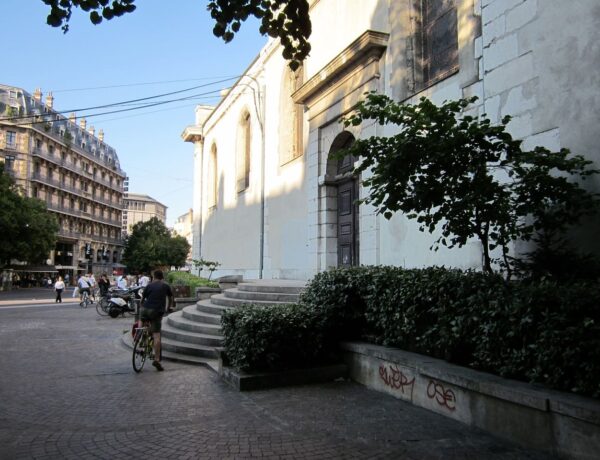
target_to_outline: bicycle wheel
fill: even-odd
[[[148,337],[147,333],[143,330],[137,337],[134,343],[132,358],[132,363],[134,371],[137,373],[141,372],[144,366],[147,357],[148,343]]]
[[[107,309],[108,304],[108,300],[103,297],[96,304],[96,309],[97,313],[101,316],[107,316],[108,314],[108,307]]]
[[[80,303],[79,303],[81,308],[87,308],[88,304],[88,296],[87,292],[83,292],[82,297]]]

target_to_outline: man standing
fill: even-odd
[[[150,278],[146,275],[145,271],[139,279],[139,286],[143,287],[145,288],[150,282]]]
[[[148,321],[150,324],[150,329],[153,335],[154,343],[154,360],[152,364],[159,372],[164,370],[161,364],[161,344],[160,337],[162,318],[165,312],[167,297],[169,303],[168,308],[172,309],[174,300],[171,288],[164,280],[164,276],[161,270],[154,271],[154,280],[145,287],[143,291],[141,304],[142,306],[140,317],[142,321]]]

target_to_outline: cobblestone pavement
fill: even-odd
[[[131,365],[131,352],[121,343],[121,335],[133,322],[128,318],[113,319],[98,316],[93,308],[81,309],[77,304],[8,308],[5,301],[0,316],[0,458],[73,459],[198,459],[247,458],[251,457],[300,459],[375,458],[404,459],[543,459],[542,455],[523,450],[459,423],[347,381],[239,394],[221,382],[217,375],[207,368],[166,361],[166,372],[158,373],[149,364],[141,374],[134,374]]]

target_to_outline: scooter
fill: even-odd
[[[125,290],[117,291],[113,291],[112,295],[108,300],[108,313],[111,318],[116,318],[120,315],[126,315],[124,313],[135,314],[137,309],[137,301],[142,298],[140,292],[143,288],[142,285]]]

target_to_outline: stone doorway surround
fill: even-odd
[[[384,67],[384,58],[390,34],[371,30],[367,30],[362,34],[296,91],[292,97],[297,104],[303,104],[307,111],[309,130],[306,152],[308,177],[308,194],[309,244],[308,248],[311,259],[312,269],[315,273],[338,265],[337,187],[333,187],[328,157],[336,138],[344,131],[340,119],[352,110],[368,91],[383,91],[382,71]],[[360,207],[357,238],[360,242],[358,258],[364,264],[378,264],[378,227],[377,218],[372,208],[364,205]],[[369,125],[349,128],[346,132],[357,138],[376,134],[376,124]],[[362,198],[363,188],[358,186],[358,198]]]

